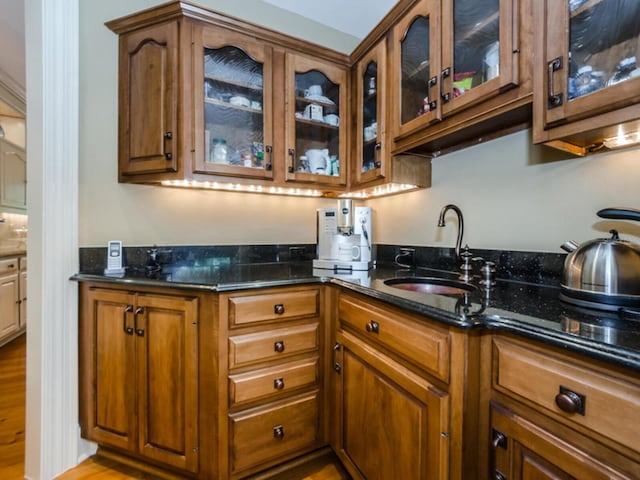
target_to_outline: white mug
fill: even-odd
[[[326,174],[328,165],[330,158],[328,149],[310,149],[305,152],[305,156],[308,158],[309,168],[311,173],[322,174]]]
[[[338,261],[352,261],[360,259],[361,251],[360,246],[348,242],[344,243],[340,243],[338,246]]]
[[[304,95],[305,97],[316,96],[322,96],[323,94],[322,86],[320,85],[311,85],[310,87],[304,90]]]

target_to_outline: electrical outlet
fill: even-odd
[[[289,247],[289,252],[291,261],[292,260],[304,260],[305,258],[305,248],[303,247]]]

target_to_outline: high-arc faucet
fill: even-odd
[[[445,227],[445,215],[447,211],[452,210],[456,213],[458,221],[458,232],[456,246],[455,245],[456,260],[460,262],[460,257],[463,235],[464,228],[463,221],[463,216],[461,211],[459,207],[453,204],[448,204],[443,207],[440,213],[438,222],[437,227]]]

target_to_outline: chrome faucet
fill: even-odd
[[[442,208],[439,216],[438,227],[445,227],[445,215],[448,210],[452,210],[456,213],[458,220],[458,231],[457,240],[455,248],[456,259],[459,263],[461,256],[461,250],[463,235],[464,228],[463,221],[463,216],[460,208],[453,204],[448,204]]]

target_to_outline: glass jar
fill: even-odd
[[[225,164],[228,163],[228,146],[226,140],[218,138],[214,138],[212,141],[211,158],[211,163],[221,163]]]

